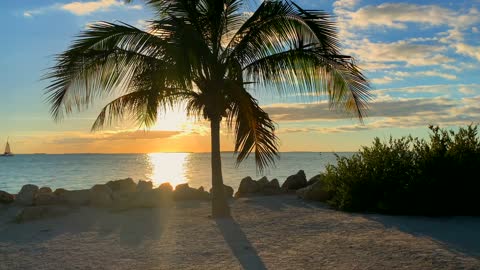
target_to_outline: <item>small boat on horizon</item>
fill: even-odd
[[[0,156],[7,157],[11,157],[15,155],[11,152],[11,150],[10,145],[8,141],[8,137],[7,140],[4,153]]]

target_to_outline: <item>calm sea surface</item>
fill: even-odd
[[[79,154],[57,155],[17,155],[13,157],[0,157],[0,189],[13,193],[17,193],[23,185],[28,183],[54,188],[78,189],[89,188],[95,184],[102,183],[112,180],[131,177],[136,181],[140,179],[153,181],[155,186],[165,182],[170,182],[174,186],[180,183],[188,182],[192,187],[204,186],[207,190],[211,187],[210,154],[204,153],[153,153],[151,154]],[[302,168],[309,178],[325,170],[327,164],[336,164],[336,159],[334,153],[311,153],[282,153],[280,159],[272,169],[262,175],[257,175],[253,159],[247,160],[237,168],[235,164],[235,160],[232,153],[222,153],[222,163],[224,183],[237,189],[240,181],[243,177],[250,176],[256,180],[265,174],[269,179],[277,178],[281,184],[290,175],[295,173]],[[353,153],[338,153],[342,156],[351,156]]]

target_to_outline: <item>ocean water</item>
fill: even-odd
[[[17,155],[13,157],[0,157],[0,189],[12,193],[17,193],[24,184],[34,184],[40,186],[47,186],[53,188],[80,189],[89,188],[94,185],[112,180],[130,177],[136,181],[140,179],[153,181],[155,187],[164,182],[169,182],[174,186],[178,184],[188,182],[191,187],[202,187],[209,189],[211,185],[210,153],[153,153],[151,154],[76,154],[54,155]],[[257,179],[265,175],[270,179],[277,178],[281,184],[290,175],[295,174],[298,170],[303,169],[309,178],[325,170],[326,164],[336,164],[336,158],[334,153],[315,152],[301,153],[282,153],[276,165],[261,175],[257,174],[253,159],[247,160],[238,167],[235,164],[235,159],[232,153],[224,152],[222,156],[222,167],[224,183],[237,189],[241,179],[247,176]],[[337,153],[341,156],[351,156],[353,153]]]

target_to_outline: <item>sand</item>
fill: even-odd
[[[480,217],[468,217],[431,218],[423,217],[387,216],[372,214],[351,214],[332,210],[320,203],[308,203],[289,195],[249,198],[232,201],[233,219],[209,219],[210,207],[207,202],[181,202],[171,208],[139,209],[124,211],[115,211],[104,209],[82,208],[76,209],[66,216],[40,220],[19,224],[8,222],[16,209],[0,210],[0,269],[453,269],[480,269]]]

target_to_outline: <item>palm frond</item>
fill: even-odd
[[[251,152],[254,152],[256,165],[259,172],[263,172],[266,167],[275,163],[275,158],[278,157],[278,148],[277,137],[275,134],[275,125],[266,112],[261,109],[256,99],[251,96],[242,85],[237,82],[228,82],[230,91],[229,106],[227,113],[227,125],[234,129],[235,137],[235,152],[237,155],[237,165],[247,158],[248,158]]]
[[[135,69],[153,60],[157,61],[157,57],[166,43],[151,34],[125,24],[115,24],[100,22],[92,26],[81,34],[69,49],[56,57],[56,65],[42,78],[53,81],[46,89],[47,100],[52,103],[51,112],[55,120],[60,120],[65,113],[71,113],[74,106],[79,110],[89,106],[93,97],[108,94],[115,89],[125,89],[126,83],[135,72]]]
[[[351,57],[341,55],[323,54],[323,50],[318,48],[298,48],[266,57],[258,60],[248,65],[244,69],[246,75],[246,79],[254,81],[266,87],[271,86],[279,90],[281,94],[290,93],[296,93],[310,99],[313,92],[317,98],[327,94],[332,107],[339,109],[346,109],[346,111],[352,113],[361,120],[365,115],[367,108],[366,102],[371,99],[368,91],[370,88],[368,81],[362,73],[358,70]]]

